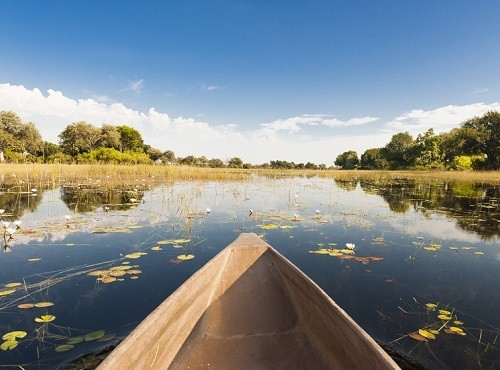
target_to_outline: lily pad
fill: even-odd
[[[64,352],[70,350],[74,348],[74,345],[70,344],[65,344],[55,347],[55,351],[58,352]]]
[[[13,283],[9,283],[5,285],[5,287],[9,288],[18,287],[16,286],[20,286],[23,284],[19,282],[11,282]]]
[[[34,304],[30,303],[25,303],[23,304],[19,304],[17,307],[21,309],[26,309],[35,307],[34,306]]]
[[[96,341],[101,342],[102,342],[111,340],[115,338],[116,336],[116,334],[107,334],[103,336]]]
[[[91,341],[96,340],[104,336],[105,335],[105,331],[103,330],[97,330],[99,331],[94,331],[85,335],[84,338],[85,341]]]
[[[22,331],[13,331],[5,334],[2,337],[3,340],[10,341],[16,340],[16,338],[22,338],[26,337],[27,333],[28,332]]]
[[[0,345],[0,349],[4,350],[2,351],[11,350],[18,346],[19,342],[15,340],[9,340],[4,342]]]
[[[8,290],[0,291],[0,296],[4,296],[9,295],[15,292],[17,290],[10,289],[12,290]]]
[[[191,254],[185,255],[187,254],[185,254],[177,256],[177,259],[182,260],[189,260],[194,258],[195,256]]]
[[[67,339],[67,344],[71,344],[72,345],[80,343],[84,341],[84,337],[82,336],[78,336],[74,337],[71,337]]]
[[[35,307],[42,308],[47,307],[54,306],[54,303],[52,302],[45,301],[43,302],[39,302],[34,304]]]
[[[416,332],[415,332],[407,334],[409,337],[415,340],[424,342],[428,341],[427,338]]]
[[[45,323],[49,322],[54,321],[56,317],[53,315],[43,315],[34,319],[36,320],[34,321],[41,323]]]
[[[419,329],[418,332],[419,334],[428,339],[435,339],[435,335],[429,331],[424,329]]]
[[[153,246],[152,248],[151,246],[151,250],[155,251],[159,251],[164,250],[159,246]]]

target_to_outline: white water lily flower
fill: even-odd
[[[10,223],[11,222],[3,221],[2,224],[5,229],[7,229],[9,227]]]
[[[351,250],[353,250],[355,248],[355,244],[351,243],[346,243],[346,247]]]
[[[37,191],[37,189],[36,188],[32,188],[31,191],[31,192],[36,193]]]
[[[211,209],[210,208],[206,208],[206,213],[208,213],[206,214],[211,213]]]
[[[70,215],[65,215],[66,220],[70,221],[69,220],[73,217]]]

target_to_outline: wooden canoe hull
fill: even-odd
[[[327,369],[331,368],[360,369],[395,369],[399,368],[368,334],[361,329],[334,301],[294,265],[254,234],[241,234],[238,239],[227,247],[190,278],[145,319],[100,365],[100,369],[163,368],[181,369],[192,368],[233,369],[238,368],[283,369]]]

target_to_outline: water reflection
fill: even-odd
[[[393,183],[371,182],[343,182],[317,178],[269,179],[254,177],[247,182],[180,182],[152,189],[78,187],[38,190],[38,195],[0,193],[0,206],[9,222],[20,219],[24,222],[12,238],[4,238],[2,246],[13,251],[0,256],[0,292],[13,291],[0,298],[0,322],[0,336],[12,330],[24,330],[29,334],[15,349],[2,353],[0,364],[21,364],[25,367],[52,368],[80,355],[96,351],[123,338],[166,297],[220,250],[235,239],[239,232],[254,232],[260,235],[312,278],[364,328],[378,340],[432,368],[441,368],[440,362],[450,368],[498,367],[499,308],[500,294],[494,289],[500,276],[498,187],[481,184],[428,184],[401,180]],[[464,322],[465,337],[440,332],[435,342],[419,342],[407,336],[419,330],[443,325],[436,315],[425,308],[427,303],[437,304],[438,309],[454,311],[454,320]],[[107,342],[92,340],[76,343],[65,353],[54,349],[97,331],[114,336]],[[351,243],[356,245],[352,256],[336,252],[331,255],[309,253],[321,249],[344,249]],[[55,315],[55,321],[41,324],[34,319],[46,314]],[[36,334],[44,324],[51,336],[40,341]],[[53,306],[24,308],[41,302],[52,302]],[[20,288],[8,288],[9,283],[21,283]],[[136,270],[136,275],[126,275],[126,270]],[[178,259],[181,255],[195,257],[188,260]],[[115,279],[102,279],[108,274]]]

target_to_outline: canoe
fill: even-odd
[[[300,270],[255,234],[247,233],[240,236],[191,277],[139,324],[110,354],[100,365],[99,369],[191,369],[195,368],[226,369],[400,369],[384,350],[320,288]]]

